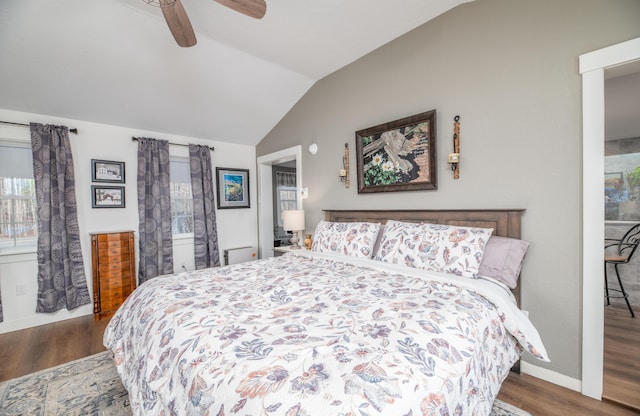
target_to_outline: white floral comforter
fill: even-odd
[[[104,335],[105,346],[112,351],[117,369],[128,392],[135,415],[353,415],[488,415],[501,384],[523,348],[544,361],[547,355],[534,328],[504,289],[486,281],[463,278],[387,266],[368,259],[350,263],[345,258],[304,252],[275,258],[152,279],[136,289],[112,319]]]

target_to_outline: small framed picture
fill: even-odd
[[[92,182],[125,183],[125,162],[101,160],[91,159],[92,169]]]
[[[119,186],[107,186],[91,185],[92,193],[92,208],[125,208],[125,187]]]
[[[216,168],[217,184],[217,209],[234,208],[250,208],[249,191],[249,169],[244,169]]]

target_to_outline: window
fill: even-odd
[[[170,161],[170,193],[171,203],[172,231],[172,235],[193,233],[193,200],[191,183],[189,159],[172,157]]]
[[[35,183],[33,177],[33,166],[31,149],[26,145],[0,142],[0,252],[18,248],[36,249],[37,243],[37,218],[35,190]]]
[[[297,209],[296,175],[295,172],[289,172],[277,171],[276,174],[277,192],[278,208],[277,212],[278,220],[278,226],[283,227],[284,223],[283,218],[283,212],[289,210],[293,210]]]
[[[640,221],[640,138],[605,141],[605,147],[606,152],[605,159],[605,220],[622,221]]]
[[[273,177],[274,185],[273,189],[274,195],[274,242],[278,240],[277,244],[286,243],[290,236],[283,228],[283,212],[287,210],[293,210],[297,209],[297,199],[296,176],[295,169],[290,169],[274,166],[273,171]]]

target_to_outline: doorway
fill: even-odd
[[[583,93],[583,197],[582,273],[583,277],[582,326],[583,331],[582,348],[582,394],[601,401],[603,388],[603,361],[604,315],[602,295],[602,267],[604,260],[603,246],[604,236],[604,194],[600,188],[592,184],[604,184],[604,70],[635,61],[640,60],[640,37],[580,56],[580,71],[582,75]]]
[[[296,160],[272,165],[273,176],[272,180],[273,192],[273,211],[274,233],[274,247],[289,245],[292,236],[290,231],[284,230],[284,219],[283,212],[290,210],[297,210],[297,203],[298,195],[296,183]]]
[[[274,201],[273,194],[273,166],[289,162],[294,162],[296,174],[297,208],[299,210],[303,209],[300,194],[302,187],[302,154],[301,145],[293,147],[259,157],[257,159],[258,204],[259,250],[259,254],[260,258],[274,257],[274,231],[273,208]]]
[[[640,222],[640,61],[605,70],[605,156],[605,237],[619,239],[633,226]],[[621,293],[615,291],[621,289],[616,279],[616,271],[609,265],[608,276],[608,285],[613,291],[608,292],[613,296],[610,300],[611,305],[604,307],[603,399],[623,406],[640,410],[640,398],[637,393],[640,389],[640,369],[635,365],[640,351],[640,322],[632,317],[632,310],[640,310],[640,288],[637,277],[640,270],[640,258],[635,253],[627,264],[620,266],[619,273],[628,298],[624,299],[620,297]],[[609,254],[616,251],[609,249]],[[630,307],[624,302],[629,301]]]

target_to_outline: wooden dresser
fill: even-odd
[[[136,287],[134,231],[123,231],[121,232],[99,233],[91,233],[94,304],[94,320],[112,316]]]

